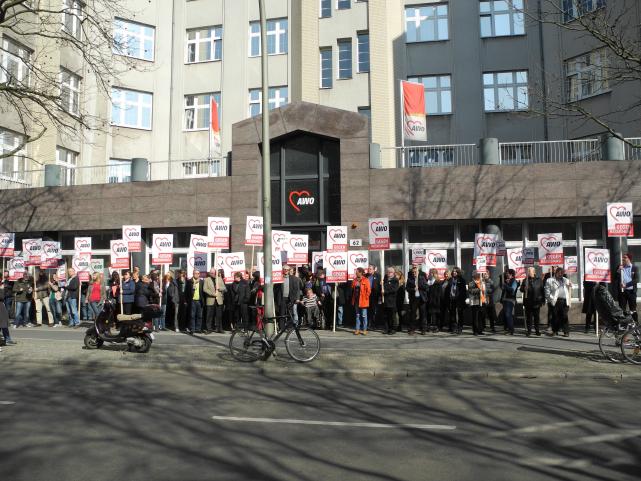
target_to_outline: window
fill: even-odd
[[[517,71],[513,72],[495,72],[483,74],[485,112],[526,110],[529,106],[527,72],[525,71]]]
[[[220,121],[221,110],[220,109],[220,92],[211,94],[191,95],[185,96],[185,103],[184,107],[185,111],[185,125],[184,130],[190,131],[193,130],[205,130],[210,128],[211,114],[211,101],[212,95],[218,106],[218,116]]]
[[[9,83],[13,84],[18,83],[29,84],[29,63],[31,54],[30,50],[9,38],[4,36],[1,43],[2,47],[0,53],[0,83]]]
[[[352,39],[343,39],[338,41],[338,79],[345,79],[352,78]]]
[[[320,18],[328,18],[332,16],[332,0],[320,0]]]
[[[358,46],[358,72],[362,73],[365,72],[369,72],[370,68],[369,40],[369,36],[368,32],[363,32],[357,34]]]
[[[114,43],[113,52],[116,54],[144,60],[153,61],[154,57],[155,27],[153,27],[121,19],[114,19]]]
[[[351,8],[351,0],[337,0],[336,5],[336,7],[338,10],[349,9]]]
[[[78,153],[59,146],[56,149],[56,164],[62,166],[61,172],[62,176],[62,186],[70,186],[75,185],[76,170],[77,164]]]
[[[421,83],[424,85],[425,93],[425,107],[427,115],[431,115],[452,114],[452,98],[451,75],[443,75],[441,76],[411,77],[407,80],[411,82]]]
[[[62,69],[60,73],[60,77],[61,91],[60,95],[61,99],[61,106],[63,110],[71,114],[76,115],[79,113],[80,81],[80,77],[64,69]]]
[[[525,34],[524,16],[523,9],[523,0],[484,0],[480,2],[480,19],[481,37],[491,37],[520,35]]]
[[[106,183],[122,183],[131,182],[131,159],[119,159],[109,158],[107,166],[107,176]]]
[[[267,20],[267,50],[269,55],[285,54],[288,50],[288,19],[275,19],[273,20]],[[255,21],[250,23],[249,31],[250,41],[249,43],[250,49],[249,55],[253,57],[260,56],[261,52],[260,31],[260,22]]]
[[[270,109],[278,108],[288,103],[288,86],[283,86],[281,87],[269,87],[269,107]],[[249,92],[249,116],[251,117],[262,114],[262,89],[251,89]]]
[[[406,35],[406,43],[417,42],[445,40],[449,39],[448,24],[448,4],[439,4],[437,5],[422,5],[407,7],[405,9]]]
[[[568,22],[585,14],[606,6],[606,0],[563,0],[563,7],[564,21]]]
[[[568,101],[572,102],[603,93],[608,91],[609,84],[607,76],[607,58],[605,49],[601,49],[576,57],[565,62],[566,76],[566,81],[568,96]]]
[[[62,29],[72,36],[77,39],[81,39],[82,33],[82,29],[83,11],[84,5],[80,2],[76,0],[63,0],[62,21]]]
[[[152,122],[152,107],[153,97],[151,93],[147,93],[116,88],[112,88],[112,115],[111,120],[112,124],[120,126],[150,130]]]
[[[222,56],[222,27],[209,27],[201,29],[197,29],[187,30],[186,59],[186,63],[195,63],[221,60]]]
[[[357,109],[358,113],[367,117],[368,118],[369,126],[369,136],[371,142],[371,134],[372,130],[371,119],[371,110],[370,106],[365,106],[367,107],[358,107]]]
[[[4,154],[9,152],[16,151],[10,156],[0,158],[0,178],[7,179],[19,182],[25,182],[26,159],[25,136],[4,129],[0,129],[0,153]]]
[[[333,73],[332,48],[330,47],[320,48],[320,84],[321,88],[332,88],[333,84],[333,78],[332,71]]]

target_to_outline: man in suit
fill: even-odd
[[[619,303],[622,308],[631,314],[634,320],[638,322],[637,307],[637,295],[638,269],[632,262],[632,257],[630,253],[625,253],[622,258],[623,262],[618,268],[617,275],[617,285],[619,289]]]
[[[376,325],[378,310],[378,305],[381,298],[382,286],[382,282],[380,274],[377,271],[377,267],[371,263],[368,268],[368,272],[367,279],[369,280],[371,289],[368,313],[368,318],[371,329],[375,329]]]
[[[205,295],[203,287],[203,281],[200,277],[200,273],[196,268],[193,272],[193,277],[187,283],[185,293],[188,306],[190,306],[190,319],[188,331],[189,335],[195,332],[202,333],[203,308]]]

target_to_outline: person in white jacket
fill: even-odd
[[[569,337],[569,328],[568,313],[571,303],[571,299],[572,283],[564,275],[564,268],[558,267],[555,271],[553,276],[548,279],[545,284],[545,297],[549,305],[553,306],[552,327],[552,335],[558,335],[559,330],[562,329],[564,337]]]

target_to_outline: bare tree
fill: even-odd
[[[139,69],[139,63],[126,55],[128,51],[127,39],[114,35],[113,19],[118,16],[132,19],[136,14],[128,10],[126,0],[0,0],[0,32],[2,36],[0,43],[0,115],[20,128],[25,140],[12,151],[0,152],[0,158],[12,156],[23,149],[26,144],[39,140],[49,129],[76,134],[91,130],[108,129],[108,120],[92,113],[76,93],[74,86],[78,79],[91,82],[92,90],[83,89],[88,96],[110,96],[113,80],[126,70]],[[67,65],[62,65],[62,57],[69,60]],[[124,54],[114,58],[113,52]]]

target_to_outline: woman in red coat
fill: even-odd
[[[356,272],[356,277],[352,282],[352,303],[355,309],[355,315],[356,323],[354,335],[367,335],[367,329],[368,325],[367,314],[371,291],[371,287],[369,281],[364,275],[364,268],[358,268]]]

